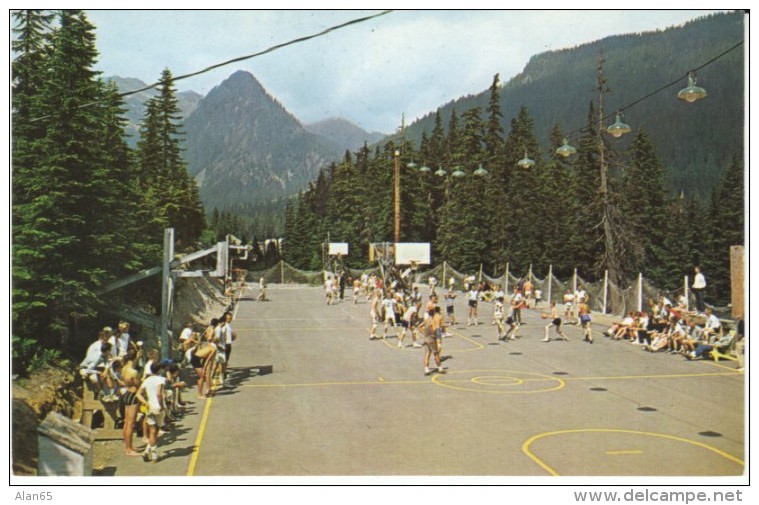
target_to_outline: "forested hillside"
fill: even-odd
[[[502,126],[508,130],[508,122],[525,106],[534,120],[536,137],[544,153],[548,153],[550,134],[555,124],[567,134],[585,126],[583,121],[589,102],[596,101],[595,70],[600,57],[605,58],[605,73],[610,91],[606,98],[606,115],[613,115],[616,110],[631,104],[668,84],[673,85],[625,110],[625,120],[634,130],[645,129],[654,141],[665,171],[665,183],[668,191],[707,196],[720,179],[724,168],[734,154],[743,152],[744,97],[744,47],[739,48],[697,71],[698,84],[708,91],[710,97],[693,107],[672,98],[688,84],[685,75],[742,41],[744,36],[744,13],[711,15],[678,27],[661,31],[613,36],[577,47],[543,53],[534,56],[521,73],[503,85],[500,100],[503,116]],[[490,93],[484,91],[446,104],[438,111],[447,121],[453,108],[460,112],[475,107],[486,108]],[[430,132],[434,126],[435,111],[407,127],[406,135],[418,146],[423,132]],[[629,140],[620,141],[621,148],[629,147]]]

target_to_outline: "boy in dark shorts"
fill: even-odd
[[[448,325],[452,325],[456,324],[456,321],[454,311],[454,302],[457,295],[453,289],[453,285],[450,283],[448,290],[444,293],[444,297],[446,304],[446,314]]]
[[[559,316],[555,301],[551,301],[551,310],[550,314],[546,313],[542,314],[544,319],[551,319],[551,322],[545,326],[545,338],[541,341],[546,342],[551,341],[548,335],[551,327],[554,327],[557,333],[561,336],[562,340],[568,341],[569,340],[561,330],[561,326],[562,320]]]

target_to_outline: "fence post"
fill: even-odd
[[[643,297],[642,288],[643,290],[643,277],[642,273],[639,273],[638,284],[638,301],[637,308],[638,312],[642,311]]]
[[[577,268],[574,268],[573,275],[573,308],[575,315],[577,312],[578,304],[579,300],[577,300]]]
[[[528,275],[528,279],[531,284],[532,282],[533,273],[532,268],[532,263],[530,263],[529,266]]]
[[[686,301],[686,311],[689,311],[689,276],[685,274],[684,279],[684,294]]]
[[[549,264],[548,279],[548,290],[547,297],[548,303],[550,308],[552,300],[552,264]]]
[[[284,261],[282,260],[280,260],[281,281],[281,284],[284,285]]]
[[[608,282],[608,270],[605,270],[604,277],[604,282],[603,305],[602,314],[606,315],[607,308],[607,304]]]
[[[171,262],[174,258],[174,228],[164,228],[162,279],[161,324],[159,337],[162,357],[171,357],[170,348],[170,344],[168,335],[171,317],[171,312],[173,308],[174,284],[174,280],[171,274]],[[220,257],[221,252],[217,253]],[[226,267],[225,263],[221,264]]]
[[[504,293],[509,293],[509,262],[507,262],[505,272]]]
[[[483,271],[483,265],[481,262],[480,266],[478,279],[478,283],[481,283]]]
[[[442,283],[444,288],[448,287],[447,286],[446,281],[446,262],[444,259],[443,268]]]

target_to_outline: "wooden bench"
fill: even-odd
[[[123,438],[123,433],[121,428],[116,428],[116,425],[121,419],[119,412],[119,402],[103,402],[97,399],[97,391],[94,385],[88,380],[83,380],[82,415],[80,423],[95,431],[95,440],[111,440]],[[95,415],[97,411],[101,412],[103,419],[103,426],[96,428],[92,426]]]

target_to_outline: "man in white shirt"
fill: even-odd
[[[703,313],[705,310],[704,296],[704,292],[706,288],[706,282],[705,277],[701,271],[700,267],[696,266],[694,269],[695,275],[694,281],[692,287],[692,289],[696,298],[696,308],[699,313]]]

